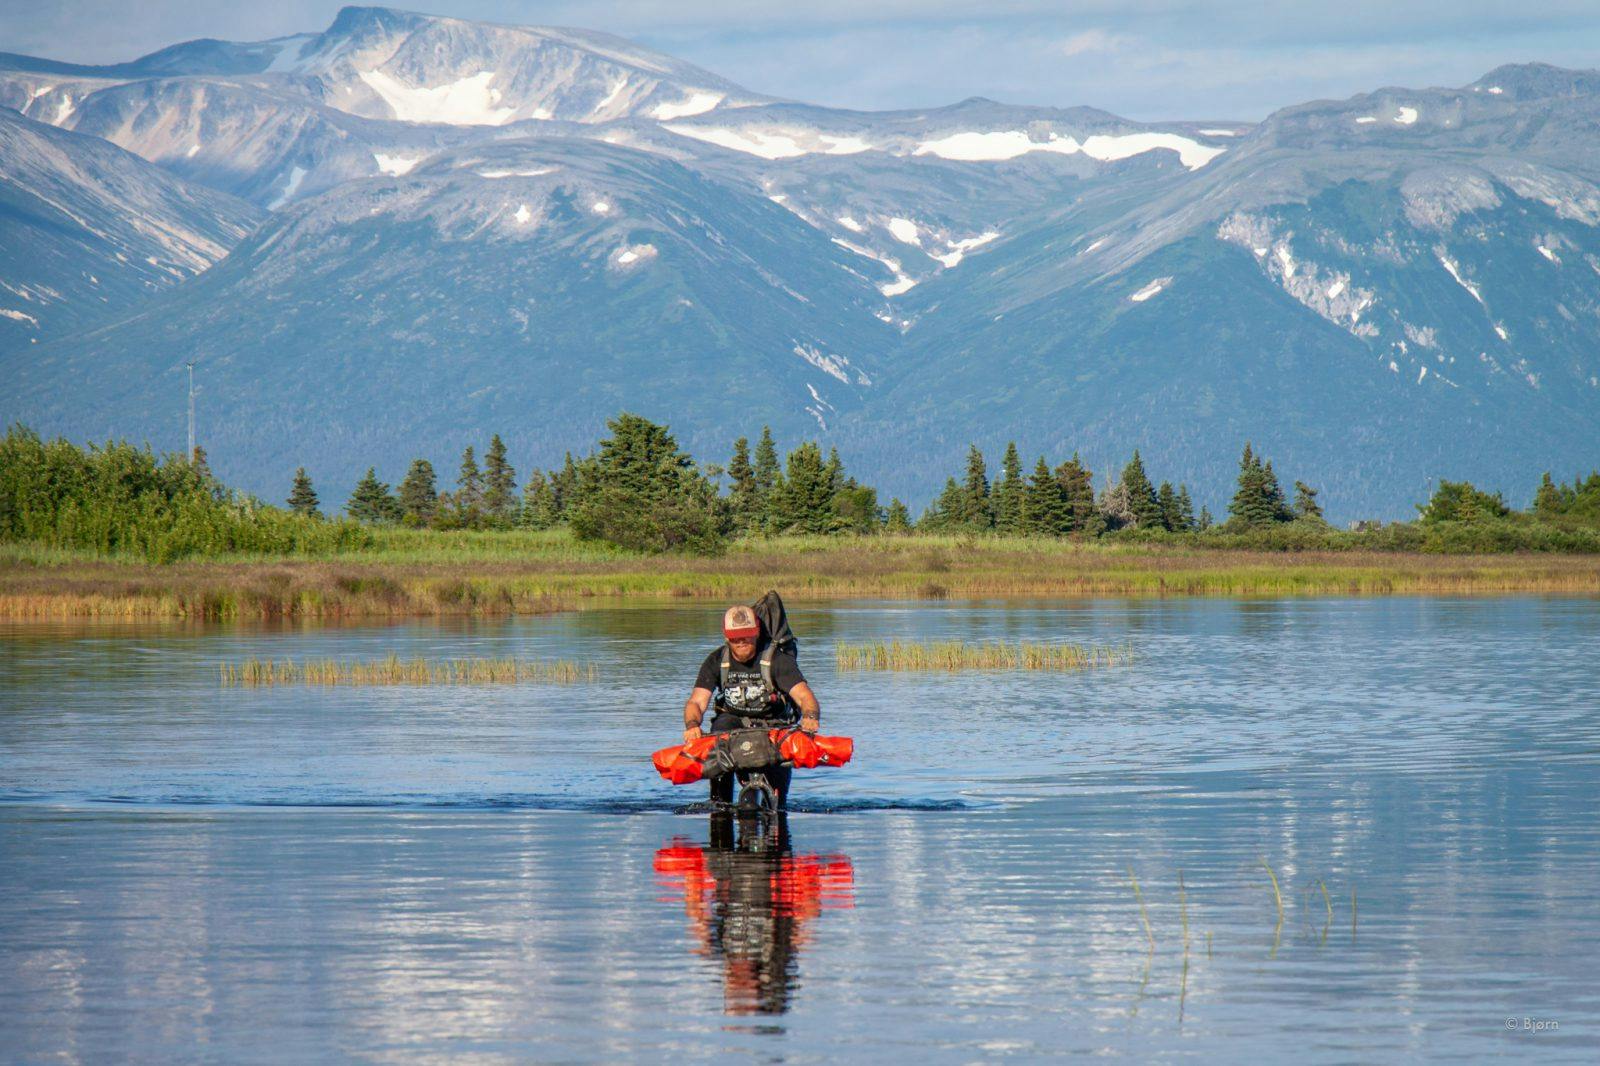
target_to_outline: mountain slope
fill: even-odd
[[[1031,108],[976,99],[941,108],[871,114],[772,100],[630,43],[581,31],[489,25],[373,8],[348,8],[323,32],[257,43],[187,42],[127,64],[95,68],[0,56],[0,100],[40,120],[122,145],[185,180],[234,193],[273,213],[227,257],[197,275],[262,215],[254,210],[164,274],[174,283],[107,300],[73,289],[53,344],[19,318],[0,323],[28,345],[0,414],[66,433],[181,439],[181,363],[200,361],[202,434],[220,472],[276,498],[302,463],[335,498],[376,458],[391,480],[416,453],[449,470],[464,443],[501,431],[525,465],[592,442],[606,416],[625,406],[668,422],[706,459],[769,421],[786,444],[808,434],[841,446],[855,473],[917,504],[928,499],[974,439],[995,455],[1008,439],[1058,459],[1077,449],[1103,474],[1139,448],[1155,475],[1221,493],[1248,438],[1277,460],[1280,473],[1322,486],[1333,518],[1405,515],[1435,477],[1465,477],[1522,495],[1546,467],[1564,475],[1592,465],[1600,427],[1600,74],[1533,65],[1504,67],[1463,88],[1393,89],[1286,108],[1258,124],[1134,123],[1090,108]],[[61,180],[92,201],[100,162]],[[33,149],[14,137],[0,151],[11,166]],[[53,247],[38,224],[19,247]]]
[[[259,215],[248,205],[208,189],[193,186],[101,140],[56,129],[0,107],[0,327],[0,358],[116,315],[206,269],[254,228]]]
[[[446,470],[464,444],[499,431],[519,454],[547,454],[594,439],[606,418],[625,406],[680,426],[686,443],[714,455],[766,419],[789,437],[818,433],[871,395],[882,350],[898,335],[871,314],[870,289],[848,270],[850,255],[765,198],[720,186],[660,157],[580,140],[544,137],[445,154],[403,177],[358,183],[284,212],[211,272],[135,317],[48,349],[49,364],[20,367],[11,408],[53,428],[84,434],[134,404],[168,416],[146,423],[154,440],[171,441],[182,425],[171,419],[182,363],[195,358],[204,387],[205,436],[219,474],[253,485],[262,473],[316,455],[328,485],[348,484],[377,458],[395,466],[413,454],[428,454]],[[114,387],[99,372],[108,364],[124,369]]]

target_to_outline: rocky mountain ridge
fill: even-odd
[[[1133,123],[1097,110],[1018,107],[980,99],[918,112],[851,112],[771,99],[625,41],[580,31],[507,27],[352,7],[323,32],[255,44],[194,42],[100,69],[0,56],[0,102],[28,116],[7,123],[73,144],[99,144],[186,190],[209,256],[167,288],[50,323],[7,318],[0,354],[18,385],[1,413],[65,432],[170,438],[176,367],[199,359],[215,420],[213,457],[240,481],[269,495],[301,463],[338,488],[382,454],[424,452],[447,466],[456,441],[496,430],[542,464],[593,440],[605,415],[625,406],[668,421],[706,458],[768,421],[789,441],[808,433],[838,444],[862,476],[914,501],[927,500],[971,439],[996,450],[1012,437],[1029,453],[1081,451],[1101,471],[1139,447],[1159,476],[1222,487],[1247,437],[1328,492],[1334,515],[1401,514],[1434,477],[1468,477],[1520,492],[1544,469],[1590,464],[1599,425],[1600,226],[1600,75],[1532,65],[1504,67],[1461,89],[1391,89],[1283,109],[1260,123]],[[49,227],[2,229],[20,267]],[[0,139],[0,163],[14,167],[22,142]]]

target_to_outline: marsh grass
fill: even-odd
[[[250,659],[238,664],[223,664],[219,671],[223,686],[334,685],[382,686],[391,685],[483,685],[534,682],[569,684],[594,682],[597,673],[594,665],[569,661],[537,662],[512,659],[404,660],[394,655],[384,659],[367,661],[308,660],[303,662]]]
[[[311,619],[526,614],[578,608],[597,601],[666,602],[688,599],[739,602],[776,587],[795,602],[869,598],[900,599],[1158,597],[1219,596],[1242,597],[1421,594],[1468,595],[1527,593],[1600,594],[1600,557],[1556,554],[1462,556],[1350,551],[1244,551],[994,537],[790,537],[739,541],[718,557],[647,556],[577,541],[565,532],[457,532],[377,530],[370,549],[316,559],[246,556],[163,564],[62,549],[0,544],[0,618],[82,618]]]
[[[841,670],[943,672],[1019,670],[1069,672],[1130,664],[1134,658],[1130,647],[1085,647],[1077,645],[1034,642],[1009,643],[953,641],[933,642],[893,642],[841,644],[836,647],[836,666]]]

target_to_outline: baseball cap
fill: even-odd
[[[749,606],[739,605],[729,608],[725,613],[723,623],[723,635],[730,640],[753,638],[758,637],[760,630],[760,624],[753,611]]]

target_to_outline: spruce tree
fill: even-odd
[[[976,530],[986,530],[992,528],[994,520],[990,496],[990,487],[983,455],[974,443],[969,447],[959,523]]]
[[[1292,520],[1294,515],[1287,502],[1285,495],[1273,470],[1272,464],[1269,459],[1264,465],[1262,473],[1267,508],[1271,514],[1270,522],[1284,522]]]
[[[457,483],[458,488],[454,496],[454,508],[457,520],[464,526],[475,527],[482,523],[484,501],[482,479],[473,447],[469,445],[464,451]]]
[[[1071,523],[1070,505],[1061,482],[1051,471],[1045,459],[1041,454],[1022,494],[1020,525],[1025,533],[1036,536],[1061,536],[1069,531]]]
[[[552,480],[545,473],[535,469],[531,474],[524,488],[519,524],[526,528],[537,530],[548,529],[558,521],[558,512]]]
[[[1247,441],[1241,459],[1236,491],[1229,505],[1230,522],[1246,528],[1253,528],[1270,524],[1275,520],[1275,512],[1263,467],[1251,444]]]
[[[1296,495],[1293,511],[1295,517],[1302,520],[1323,521],[1323,512],[1317,500],[1318,490],[1310,487],[1302,481],[1296,480],[1295,485]]]
[[[733,454],[726,470],[730,479],[730,509],[736,533],[748,533],[755,531],[759,526],[761,511],[754,470],[750,460],[748,441],[744,436],[735,441]]]
[[[759,517],[758,526],[764,530],[770,529],[771,510],[780,475],[779,459],[770,428],[764,425],[756,448],[753,469],[756,496],[755,507]]]
[[[1009,442],[1002,461],[1002,479],[993,491],[994,524],[997,531],[1004,534],[1015,534],[1021,532],[1022,520],[1022,500],[1025,490],[1021,462],[1014,440]]]
[[[304,467],[300,467],[295,471],[291,492],[287,500],[288,505],[294,513],[314,518],[322,517],[319,509],[319,499],[308,476]]]
[[[1568,505],[1568,495],[1575,498],[1578,493],[1563,486],[1558,487],[1552,480],[1551,474],[1547,471],[1543,475],[1542,481],[1535,494],[1533,508],[1534,514],[1543,519],[1555,518],[1565,513]]]
[[[517,510],[515,472],[507,459],[507,450],[500,436],[494,434],[486,454],[483,476],[484,491],[483,506],[489,520],[502,527],[511,525]]]
[[[1163,481],[1157,493],[1157,497],[1160,513],[1159,526],[1170,531],[1180,531],[1184,528],[1177,495],[1169,481]]]
[[[825,533],[834,530],[837,518],[832,481],[835,473],[823,459],[819,445],[806,441],[788,455],[782,479],[774,491],[775,495],[771,509],[774,531],[780,533]]]
[[[1190,495],[1186,485],[1181,483],[1177,494],[1178,530],[1183,531],[1193,531],[1196,527],[1196,521]]]
[[[429,460],[422,458],[414,460],[400,486],[399,493],[399,505],[403,522],[408,525],[420,527],[432,524],[438,510],[438,497],[435,472]]]
[[[629,548],[652,551],[683,550],[706,553],[720,548],[728,528],[726,506],[689,456],[681,451],[667,427],[625,412],[607,423],[612,435],[601,441],[599,451],[577,466],[578,485],[569,512],[573,533],[581,539],[598,539]]]
[[[375,478],[375,468],[370,467],[356,486],[345,508],[350,518],[363,523],[372,524],[393,520],[397,511],[389,486]]]
[[[571,452],[567,451],[564,456],[564,462],[561,469],[550,473],[550,482],[555,514],[558,521],[566,521],[570,516],[570,511],[577,500],[579,489],[579,472]]]
[[[1126,493],[1128,509],[1132,516],[1130,524],[1139,528],[1160,528],[1162,524],[1162,508],[1155,489],[1147,476],[1139,451],[1135,450],[1132,459],[1124,469],[1120,483]]]
[[[953,477],[949,477],[941,493],[930,505],[917,525],[919,529],[937,532],[946,532],[961,525],[965,502],[965,492]]]
[[[1093,485],[1092,473],[1081,460],[1079,454],[1075,452],[1072,459],[1057,468],[1055,474],[1066,500],[1069,515],[1067,531],[1096,537],[1104,531],[1104,523],[1098,511]]]
[[[1214,522],[1213,518],[1207,507],[1202,506],[1196,528],[1201,531],[1208,530],[1213,526]]]
[[[909,534],[912,530],[911,520],[907,507],[898,497],[892,498],[887,512],[884,529],[886,533],[895,534]]]

